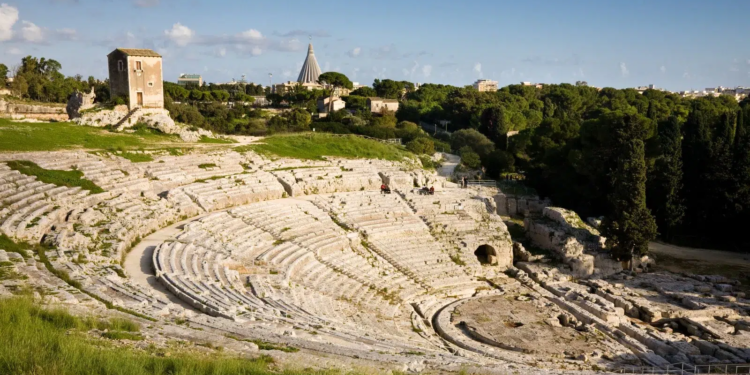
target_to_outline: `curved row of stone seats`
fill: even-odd
[[[302,286],[316,291],[315,295],[335,301],[335,315],[320,315],[332,319],[339,319],[343,316],[351,316],[364,306],[379,312],[385,317],[392,317],[397,307],[382,300],[384,291],[362,283],[318,261],[313,251],[319,244],[325,253],[326,241],[332,246],[346,236],[342,229],[334,224],[326,214],[306,201],[290,201],[267,202],[234,209],[230,211],[210,215],[196,222],[186,225],[185,231],[193,236],[178,236],[178,241],[209,241],[205,235],[228,236],[218,242],[224,241],[232,235],[225,230],[237,226],[237,218],[231,215],[236,215],[247,221],[247,226],[258,226],[279,236],[288,236],[289,241],[267,242],[251,252],[256,254],[254,261],[269,267],[276,275],[261,275],[257,274],[247,277],[252,289],[259,298],[283,301],[291,305],[297,304],[291,292],[284,284],[296,283]],[[284,226],[291,222],[297,222],[300,228],[307,228],[307,234]],[[357,265],[373,268],[362,259]],[[329,235],[337,230],[339,237]],[[346,245],[345,241],[338,245],[339,249]],[[307,311],[311,306],[299,306]],[[336,253],[342,250],[329,250]],[[217,244],[213,248],[222,247]],[[194,235],[201,231],[201,235]]]
[[[11,237],[35,242],[39,240],[47,229],[63,218],[69,207],[75,204],[86,204],[89,191],[81,190],[79,187],[71,188],[44,183],[31,176],[24,175],[17,171],[11,170],[5,163],[0,163],[0,231]]]
[[[455,249],[462,261],[479,272],[483,271],[478,269],[481,265],[474,252],[478,247],[484,244],[491,245],[496,251],[497,266],[503,268],[512,265],[512,244],[507,227],[502,221],[501,217],[495,214],[489,198],[479,195],[472,189],[446,189],[437,192],[433,195],[421,195],[414,192],[401,192],[404,198],[417,215],[421,217],[430,228],[432,234],[449,248]]]
[[[341,273],[358,282],[377,289],[394,291],[405,290],[407,297],[422,292],[417,284],[410,281],[401,273],[386,262],[378,261],[376,254],[369,254],[369,259],[352,249],[352,245],[360,247],[358,235],[346,231],[334,223],[328,214],[306,201],[281,201],[255,205],[231,210],[232,214],[239,215],[253,225],[264,229],[279,237],[281,241],[289,241],[302,248],[312,251],[317,261],[328,267],[331,271]],[[300,263],[304,261],[299,254],[285,255],[283,259],[288,259],[287,263],[277,262],[283,266],[296,264],[298,269],[302,269]],[[266,261],[279,250],[270,250],[257,258]],[[290,272],[294,272],[295,268],[289,267]]]
[[[211,211],[266,200],[278,199],[282,197],[285,191],[282,185],[277,181],[276,177],[268,173],[260,171],[200,182],[194,183],[171,190],[166,197],[171,201],[178,201],[183,194],[199,205],[204,211]]]
[[[186,245],[178,242],[160,244],[154,251],[152,261],[158,278],[164,285],[179,297],[198,309],[211,315],[226,317],[232,319],[248,307],[260,307],[264,304],[252,296],[237,290],[226,275],[224,267],[220,265],[221,258],[211,258],[218,254],[201,249],[197,249],[191,244]]]
[[[359,192],[336,195],[324,198],[317,197],[316,202],[327,207],[337,214],[340,220],[364,233],[368,242],[384,257],[398,268],[416,280],[436,288],[467,283],[473,281],[462,270],[453,263],[441,244],[432,237],[426,224],[414,215],[409,207],[395,194],[382,194],[378,192]]]
[[[244,169],[241,164],[242,158],[240,154],[233,152],[225,152],[221,153],[192,155],[188,157],[170,156],[159,157],[156,161],[145,164],[145,173],[147,177],[158,180],[164,184],[165,188],[170,189],[182,185],[194,182],[198,180],[210,179],[219,176],[225,176],[242,173]]]
[[[143,172],[127,159],[109,154],[101,155],[95,155],[81,151],[59,151],[50,153],[30,153],[19,157],[33,162],[43,168],[53,170],[78,170],[82,172],[85,178],[92,181],[106,191],[118,192],[125,191],[142,191],[150,189],[150,181],[143,176]]]
[[[363,167],[356,167],[348,168],[341,166],[334,166],[279,170],[270,172],[276,176],[286,189],[293,196],[351,191],[368,190],[374,190],[379,188],[382,183],[382,181],[376,170],[369,166]]]

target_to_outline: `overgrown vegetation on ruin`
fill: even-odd
[[[264,143],[238,147],[234,149],[241,152],[251,150],[259,153],[300,159],[321,160],[326,156],[349,158],[358,158],[381,159],[397,161],[410,156],[410,153],[396,146],[354,136],[338,136],[327,134],[319,134],[305,133],[290,135],[276,135],[264,139]]]
[[[104,190],[89,180],[83,179],[83,172],[76,170],[67,171],[59,170],[48,170],[40,167],[36,164],[30,161],[20,160],[22,161],[9,161],[6,163],[11,169],[16,170],[28,176],[34,176],[41,182],[53,184],[60,186],[77,187],[87,190],[94,194],[103,192]]]
[[[218,353],[204,354],[182,350],[170,352],[170,356],[165,356],[166,350],[154,347],[138,350],[117,345],[103,336],[109,336],[113,339],[132,339],[139,336],[137,323],[120,319],[103,320],[92,317],[77,317],[61,309],[47,310],[36,306],[31,299],[22,297],[0,300],[0,351],[0,374],[116,374],[124,375],[189,374],[193,375],[206,374],[216,375],[229,374],[266,374],[277,373],[268,370],[272,360],[264,355],[253,360],[227,356]],[[107,335],[97,334],[92,329],[109,331]],[[284,371],[290,375],[295,372]]]

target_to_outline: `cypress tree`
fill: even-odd
[[[655,220],[646,206],[646,176],[645,147],[641,135],[643,131],[635,116],[626,116],[615,120],[611,127],[614,138],[612,146],[613,168],[609,174],[610,193],[608,195],[609,211],[602,224],[602,235],[607,238],[607,245],[615,258],[622,261],[628,261],[638,256],[647,254],[649,241],[656,237],[657,231]],[[635,265],[631,261],[631,268]]]
[[[709,130],[710,115],[701,110],[694,103],[683,129],[683,140],[682,145],[683,167],[684,194],[686,210],[685,221],[685,229],[698,234],[707,220],[707,216],[711,209],[710,205],[706,200],[706,195],[710,193],[710,185],[707,168],[711,158],[711,140]]]
[[[682,162],[682,138],[679,121],[673,116],[660,124],[658,130],[658,141],[661,154],[655,163],[654,170],[651,177],[653,187],[649,192],[648,198],[652,205],[658,226],[664,238],[670,239],[681,224],[685,213],[682,196],[683,179]]]
[[[747,223],[750,222],[750,121],[744,120],[749,117],[743,113],[747,110],[747,106],[739,110],[735,136],[735,145],[733,154],[732,175],[734,179],[733,184],[735,201],[734,202],[734,214],[728,226],[728,229],[732,235],[732,240],[735,247],[742,249],[746,249],[750,246],[750,242],[745,233],[747,229]]]

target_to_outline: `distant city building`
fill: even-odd
[[[110,92],[111,98],[120,97],[125,99],[130,109],[139,108],[164,108],[164,102],[162,63],[162,56],[150,49],[129,49],[119,48],[108,54],[108,63]]]
[[[328,113],[330,99],[328,96],[323,98],[319,98],[317,102],[318,112],[323,113]],[[346,104],[342,99],[338,97],[334,97],[333,100],[333,109],[332,107],[333,112],[340,110],[345,108]]]
[[[380,113],[384,110],[395,112],[399,109],[399,101],[395,99],[387,99],[376,97],[371,97],[367,99],[367,105],[372,113]]]
[[[178,77],[177,84],[178,84],[182,86],[193,85],[199,86],[199,87],[203,85],[203,80],[201,75],[195,74],[182,74]]]
[[[498,82],[496,81],[482,79],[478,79],[473,85],[473,86],[477,91],[484,92],[493,92],[498,90]]]
[[[543,88],[543,84],[528,82],[521,82],[520,84],[523,86],[533,86],[539,89]]]

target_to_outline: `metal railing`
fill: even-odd
[[[704,374],[750,374],[750,364],[720,364],[694,365],[686,363],[679,363],[677,364],[672,364],[662,368],[658,367],[644,366],[635,366],[608,370],[608,372],[626,374],[677,374],[681,375]]]

